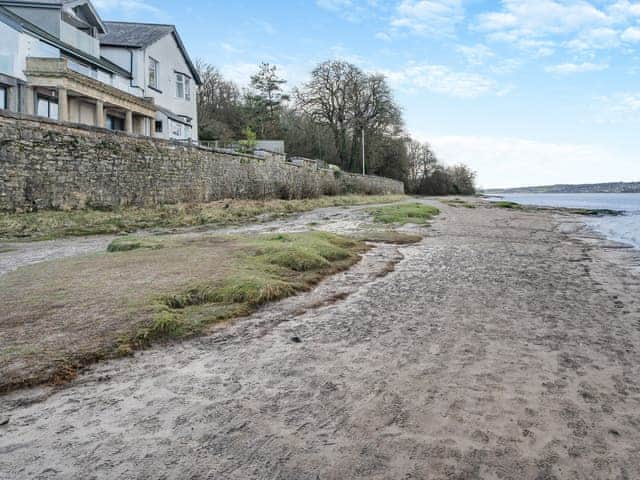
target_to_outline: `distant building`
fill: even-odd
[[[285,144],[283,140],[256,140],[255,150],[263,150],[268,152],[281,154],[285,154]]]
[[[163,138],[197,140],[196,86],[201,82],[174,27],[168,25],[126,24],[115,22],[102,22],[90,0],[0,0],[0,109],[31,114],[56,120],[73,122]]]

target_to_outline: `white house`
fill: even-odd
[[[133,24],[102,21],[90,0],[0,0],[0,109],[42,116],[55,120],[73,122],[163,138],[197,140],[196,88],[200,80],[174,26],[167,25]]]
[[[105,22],[107,33],[100,38],[102,56],[130,73],[133,86],[141,89],[144,97],[152,98],[157,106],[155,129],[156,135],[163,138],[198,139],[196,91],[201,82],[197,72],[175,27],[171,25],[119,22]]]

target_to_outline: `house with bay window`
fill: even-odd
[[[197,140],[197,123],[196,90],[201,81],[175,27],[171,25],[141,24],[102,21],[90,0],[0,0],[0,109],[40,116],[55,120],[77,123],[167,139]]]

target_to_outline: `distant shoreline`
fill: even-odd
[[[540,193],[571,193],[575,194],[582,193],[640,193],[640,182],[610,182],[608,183],[584,184],[560,184],[540,186],[521,187],[511,188],[498,188],[484,189],[479,193],[490,194],[504,194],[527,193],[531,194]]]

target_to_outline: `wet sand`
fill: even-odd
[[[605,242],[582,227],[579,218],[547,212],[524,212],[479,206],[476,210],[438,205],[443,211],[419,245],[375,248],[354,269],[327,280],[314,291],[270,306],[206,337],[148,351],[131,358],[100,364],[66,388],[23,391],[0,398],[0,414],[10,421],[0,428],[0,478],[103,479],[389,479],[640,479],[640,276],[628,266],[635,253]],[[393,272],[379,277],[390,261],[398,262]]]

